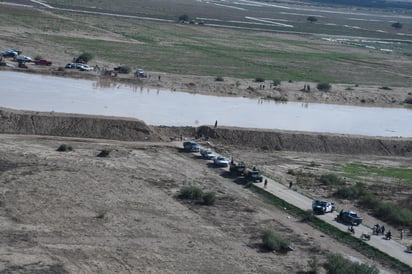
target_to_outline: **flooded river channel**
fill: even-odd
[[[412,137],[412,127],[408,126],[412,118],[412,110],[400,108],[376,108],[293,102],[279,103],[258,99],[208,96],[165,90],[150,89],[116,83],[107,83],[99,81],[83,80],[14,72],[2,72],[0,74],[0,106],[15,109],[101,115],[131,117],[140,119],[151,125],[182,126],[213,125],[217,119],[219,125],[253,128],[292,130],[314,132],[322,132],[376,136],[391,136]]]

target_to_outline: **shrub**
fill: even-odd
[[[129,74],[131,72],[131,68],[127,66],[118,66],[120,67],[116,67],[115,71],[119,73],[125,74]]]
[[[352,199],[357,199],[365,195],[366,191],[365,186],[364,188],[363,184],[358,183],[354,186],[348,187],[343,187],[338,189],[334,194],[335,197],[343,198],[344,199],[349,199],[354,200]]]
[[[319,83],[317,86],[317,88],[318,90],[327,92],[330,91],[331,87],[332,86],[328,83]]]
[[[106,219],[108,211],[106,209],[102,209],[98,211],[96,216],[94,216],[98,219]]]
[[[224,78],[220,76],[219,76],[215,78],[215,81],[223,82],[224,80]]]
[[[317,21],[317,18],[314,16],[309,16],[308,18],[307,16],[307,22],[308,20],[311,24],[312,23]]]
[[[255,78],[255,82],[265,82],[265,79],[260,77],[256,77],[258,78]]]
[[[273,80],[273,85],[276,86],[280,85],[281,83],[281,81],[279,80]]]
[[[65,71],[65,68],[61,66],[59,66],[57,70],[60,71]]]
[[[406,98],[404,101],[404,103],[408,104],[412,104],[412,97],[408,97],[410,98]]]
[[[179,198],[189,200],[201,200],[203,196],[203,192],[200,188],[192,186],[187,186],[189,187],[185,187],[180,190]]]
[[[341,178],[336,175],[337,174],[329,173],[331,174],[322,175],[319,179],[320,183],[322,183],[324,185],[342,185],[344,182]]]
[[[189,21],[190,18],[189,17],[187,14],[182,14],[184,15],[180,15],[178,18],[179,23],[180,22],[184,22]]]
[[[391,25],[391,26],[396,29],[400,29],[404,26],[400,23],[398,22],[396,22]]]
[[[337,254],[333,254],[333,255],[328,256],[327,261],[324,265],[324,267],[326,270],[328,274],[354,273],[361,274],[377,274],[380,272],[379,271],[376,267],[367,265],[368,264],[361,264],[357,262],[353,262]]]
[[[214,205],[217,199],[215,193],[213,192],[206,192],[208,193],[204,193],[202,197],[203,199],[203,204],[206,205]]]
[[[96,156],[99,157],[109,157],[110,151],[110,150],[103,149],[105,150],[101,150],[101,152]]]
[[[270,230],[264,230],[261,236],[263,246],[266,250],[280,252],[286,252],[290,250],[289,247],[289,242],[285,240]]]
[[[378,208],[381,202],[381,200],[376,197],[376,196],[365,190],[363,195],[360,196],[359,203],[365,207],[370,208]]]
[[[36,55],[38,56],[35,56],[34,60],[40,60],[44,58],[40,55]]]
[[[406,208],[402,208],[395,204],[388,202],[386,203],[378,203],[378,205],[374,208],[373,209],[373,215],[378,218],[388,222],[395,225],[404,226],[412,226],[412,212],[411,210]]]
[[[284,96],[277,96],[273,97],[274,100],[278,102],[287,102],[288,100],[288,98]]]
[[[385,86],[381,87],[378,89],[387,90],[393,90],[389,87]]]
[[[87,63],[93,59],[93,55],[90,53],[85,52],[80,55],[79,56],[76,60],[76,63]]]
[[[318,257],[312,257],[308,262],[308,266],[312,273],[316,274],[317,273],[318,273],[320,266],[320,264],[317,258]]]
[[[72,151],[73,149],[71,145],[63,144],[61,145],[57,148],[57,151],[62,152]]]

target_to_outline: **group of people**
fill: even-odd
[[[380,234],[385,236],[385,239],[390,240],[392,238],[392,234],[390,230],[386,232],[386,235],[385,233],[385,229],[384,225],[380,226],[378,225],[380,224],[377,224],[373,226],[372,231],[373,229],[373,233],[374,235],[378,235]]]
[[[384,235],[385,231],[385,229],[384,225],[380,226],[381,225],[377,224],[373,226],[372,231],[373,229],[373,233],[374,235],[378,235],[380,234]]]

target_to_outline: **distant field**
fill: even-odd
[[[52,58],[63,55],[70,61],[72,57],[82,52],[90,52],[94,54],[97,62],[128,65],[132,67],[142,67],[147,70],[186,74],[251,78],[262,77],[266,79],[287,80],[300,80],[320,82],[339,82],[361,84],[367,83],[384,85],[409,86],[412,82],[410,71],[412,71],[412,48],[410,43],[389,42],[381,44],[380,39],[395,39],[399,38],[387,22],[375,21],[357,21],[357,24],[363,24],[362,30],[345,27],[344,15],[331,18],[319,17],[319,22],[308,23],[305,16],[270,13],[261,7],[251,7],[247,12],[260,18],[277,15],[281,20],[293,20],[294,29],[312,34],[279,33],[275,30],[287,31],[286,27],[263,26],[262,30],[252,30],[228,28],[236,26],[261,28],[261,25],[253,25],[251,20],[245,25],[243,12],[232,8],[224,9],[218,6],[195,1],[182,0],[170,1],[139,1],[139,6],[132,0],[114,1],[63,1],[55,0],[46,2],[60,7],[170,19],[176,21],[178,16],[184,13],[201,18],[227,18],[226,22],[233,21],[229,25],[224,22],[218,23],[223,27],[210,27],[210,20],[204,25],[152,21],[93,14],[84,14],[58,10],[39,11],[5,5],[0,10],[0,26],[4,31],[0,33],[0,46],[4,48],[13,47],[26,48],[27,53],[33,55],[48,55]],[[352,39],[343,43],[335,41],[327,41],[321,38],[339,38],[325,33],[343,33],[343,29],[350,36],[380,36],[366,42],[359,39]],[[365,30],[385,26],[388,33],[378,33]],[[334,19],[334,26],[327,25],[321,21]],[[379,48],[396,50],[390,54],[382,52]],[[407,24],[401,31],[410,31]]]

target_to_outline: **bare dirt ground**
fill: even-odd
[[[308,261],[316,257],[320,262],[331,252],[341,254],[350,259],[376,265],[373,261],[333,240],[283,211],[265,203],[252,192],[225,176],[225,170],[213,167],[195,154],[178,152],[177,147],[180,143],[146,143],[70,138],[6,135],[0,135],[0,215],[1,221],[0,272],[6,273],[279,273],[309,271]],[[293,251],[286,254],[267,253],[260,249],[259,233],[266,228],[276,231],[290,241]],[[181,187],[189,185],[200,186],[203,190],[216,192],[218,200],[215,206],[208,207],[179,200],[175,197]],[[283,153],[276,156],[267,156],[265,169],[278,166],[282,162],[281,167],[306,164],[305,155]],[[72,145],[74,152],[57,152],[56,148],[63,143]],[[100,158],[95,156],[103,149],[112,150],[109,158]],[[318,162],[327,161],[330,156],[314,155]],[[383,272],[392,272],[384,267],[377,265]],[[253,160],[260,161],[250,153]]]

